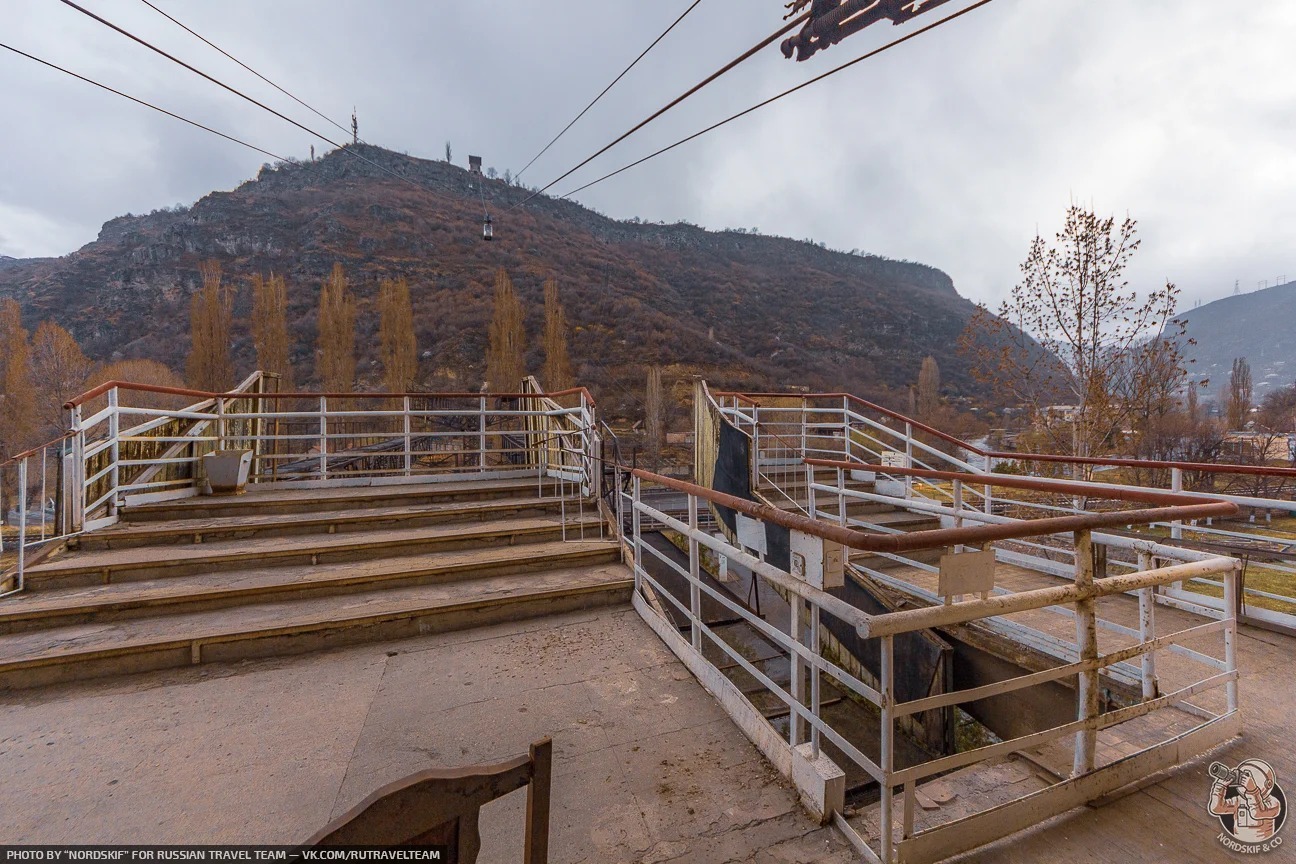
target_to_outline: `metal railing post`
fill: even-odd
[[[18,464],[19,531],[17,551],[16,591],[24,589],[25,573],[25,558],[27,515],[27,479],[28,461],[27,457],[23,457]]]
[[[74,433],[72,441],[72,468],[68,482],[74,493],[70,497],[71,517],[69,529],[73,532],[78,532],[84,527],[86,498],[85,469],[85,437],[83,428],[81,407],[77,405],[71,409],[71,429]]]
[[[405,395],[402,399],[404,450],[404,473],[407,478],[412,476],[412,449],[411,426],[411,398]]]
[[[47,532],[46,527],[47,471],[47,457],[48,445],[41,447],[41,493],[39,501],[39,509],[41,516],[41,541],[43,542],[46,538]]]
[[[1148,587],[1138,591],[1140,620],[1140,641],[1148,642],[1156,638],[1154,588]],[[1150,650],[1141,655],[1142,696],[1146,700],[1155,699],[1157,694],[1155,651]],[[1149,552],[1139,551],[1138,556],[1138,571],[1145,571],[1153,569],[1153,557]]]
[[[484,395],[480,397],[479,414],[479,469],[484,471],[486,467],[486,421],[487,399]]]
[[[1171,491],[1177,493],[1183,491],[1183,473],[1181,468],[1176,467],[1172,467],[1171,472]],[[1175,540],[1182,540],[1182,528],[1183,524],[1182,520],[1174,520],[1171,524],[1171,538]]]
[[[894,770],[894,643],[891,635],[881,637],[880,652],[879,684],[881,717],[879,765],[882,774],[880,808],[881,859],[888,864],[893,861],[893,791],[892,774]]]
[[[846,527],[848,522],[847,508],[845,492],[846,488],[845,483],[845,470],[839,467],[836,470],[838,506],[838,521],[841,526]]]
[[[1096,664],[1098,656],[1095,605],[1095,599],[1091,596],[1075,603],[1075,615],[1078,655],[1080,662]],[[1094,665],[1078,673],[1078,721],[1095,721],[1099,715],[1099,675],[1098,668]],[[1094,583],[1095,560],[1092,536],[1088,529],[1074,532],[1075,586],[1089,589]],[[1096,743],[1096,728],[1089,726],[1076,732],[1072,777],[1093,771]]]
[[[905,468],[914,468],[913,455],[913,430],[912,423],[906,421],[905,428]],[[905,498],[913,498],[913,476],[905,476]]]
[[[702,648],[701,620],[702,620],[700,583],[701,579],[700,554],[699,542],[695,534],[691,534],[688,541],[689,557],[690,628],[692,645],[694,649],[700,652]],[[698,499],[692,495],[688,495],[688,523],[692,532],[698,531]]]
[[[1237,659],[1237,647],[1240,562],[1237,562],[1232,570],[1225,574],[1225,592],[1224,603],[1225,607],[1224,652],[1225,671],[1236,675],[1238,670]],[[1227,710],[1231,713],[1238,709],[1238,682],[1235,678],[1226,683]]]
[[[108,419],[109,423],[110,455],[112,465],[110,473],[110,495],[108,499],[108,513],[111,517],[116,515],[118,505],[117,492],[119,484],[119,470],[118,466],[120,453],[119,444],[120,420],[118,411],[119,401],[119,390],[115,387],[108,391],[107,396],[108,406],[110,411]]]
[[[960,528],[963,526],[963,520],[962,513],[964,504],[963,487],[962,481],[957,479],[953,481],[953,507],[955,512],[954,519],[954,528]],[[957,545],[954,550],[955,553],[961,552],[965,548],[961,545]]]
[[[789,692],[798,707],[806,703],[804,672],[803,665],[795,648],[789,647],[790,677]],[[789,628],[789,635],[794,643],[804,643],[802,618],[804,614],[804,602],[799,595],[789,594],[790,621]],[[795,747],[803,741],[804,737],[802,728],[803,720],[799,712],[789,705],[789,726],[788,731],[789,745]],[[757,576],[754,572],[751,579],[755,580]]]
[[[642,566],[641,513],[639,506],[641,498],[641,479],[634,475],[632,485],[632,520],[634,587],[636,594],[642,589],[640,571]]]
[[[812,602],[809,606],[810,620],[810,650],[815,657],[820,656],[820,607]],[[810,671],[811,706],[812,716],[819,720],[821,707],[820,684],[820,670],[818,664],[813,664]],[[810,731],[810,739],[812,747],[812,758],[817,760],[819,756],[820,742],[820,733],[817,725],[812,725]]]
[[[327,462],[328,454],[327,401],[327,397],[319,396],[319,471],[321,480],[327,480],[328,468]]]
[[[816,496],[814,487],[815,483],[815,470],[814,466],[806,464],[805,469],[807,494],[807,505],[808,515],[813,519],[817,519],[817,515]]]
[[[225,414],[225,399],[222,397],[217,397],[216,402],[217,424],[217,450],[226,449],[227,428]]]

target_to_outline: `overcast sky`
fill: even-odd
[[[977,11],[581,194],[578,199],[612,216],[749,228],[928,263],[948,272],[963,295],[995,305],[1011,286],[1035,230],[1052,235],[1072,199],[1139,221],[1144,244],[1132,273],[1137,286],[1170,279],[1184,289],[1185,307],[1296,273],[1296,83],[1289,57],[1296,40],[1296,2],[1221,3],[1216,0],[997,0]],[[495,0],[489,4],[427,0],[153,0],[156,4],[345,126],[356,105],[362,139],[415,155],[441,159],[448,138],[458,164],[479,152],[488,166],[516,171],[688,5],[689,0]],[[0,50],[0,85],[6,121],[0,143],[0,254],[21,257],[65,254],[92,240],[105,219],[198,199],[252,177],[266,158]],[[299,158],[328,146],[53,0],[2,0],[0,40],[277,152]],[[782,0],[703,0],[698,8],[522,179],[544,184],[781,25]],[[902,28],[879,24],[798,65],[770,48],[551,191],[558,194],[971,2],[956,0]],[[339,141],[343,134],[226,60],[137,0],[81,0],[83,5]]]

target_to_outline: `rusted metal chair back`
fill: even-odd
[[[547,864],[552,752],[551,739],[546,738],[531,745],[529,753],[495,765],[426,770],[380,788],[355,807],[331,823],[306,842],[306,846],[355,845],[405,846],[442,844],[449,849],[446,861],[456,864],[475,864],[480,847],[478,819],[481,806],[527,785],[526,821],[523,864]]]

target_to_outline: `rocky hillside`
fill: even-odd
[[[1188,323],[1188,335],[1197,342],[1187,350],[1195,362],[1191,367],[1193,376],[1210,379],[1212,393],[1226,386],[1234,358],[1245,357],[1251,365],[1257,398],[1262,398],[1268,389],[1289,385],[1296,380],[1296,281],[1253,292],[1232,296],[1204,305],[1181,315]]]
[[[402,182],[342,150],[310,163],[269,166],[233,191],[212,193],[191,206],[106,222],[97,240],[62,258],[0,262],[0,295],[19,299],[29,328],[49,317],[71,330],[91,358],[153,358],[181,370],[187,348],[188,300],[197,283],[199,261],[219,259],[229,282],[239,287],[234,338],[236,365],[241,373],[256,364],[246,320],[251,302],[244,284],[252,273],[274,271],[288,276],[295,377],[308,386],[314,377],[315,313],[320,281],[336,262],[343,263],[359,300],[358,328],[366,386],[375,382],[376,290],[379,278],[403,275],[411,281],[425,386],[477,389],[482,377],[493,273],[502,266],[510,273],[528,309],[532,368],[539,370],[543,280],[557,277],[571,328],[571,351],[576,372],[614,410],[629,410],[641,389],[644,362],[668,364],[676,374],[700,373],[715,381],[755,388],[811,386],[892,399],[914,381],[923,356],[937,357],[948,390],[965,393],[971,386],[954,344],[973,308],[943,272],[921,264],[833,252],[812,243],[737,231],[710,231],[688,224],[666,225],[616,221],[573,203],[541,196],[513,210],[530,192],[450,166],[363,145],[356,152],[436,191]],[[495,242],[481,240],[482,195],[494,218]]]

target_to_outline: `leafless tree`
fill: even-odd
[[[995,316],[983,307],[975,313],[960,343],[971,357],[973,375],[1033,409],[1043,439],[1052,451],[1088,457],[1118,448],[1120,431],[1139,407],[1168,400],[1186,374],[1183,351],[1187,325],[1174,317],[1179,291],[1170,282],[1142,297],[1125,280],[1125,270],[1140,244],[1133,218],[1120,223],[1073,204],[1053,247],[1037,235],[1021,268],[1022,278]],[[1048,410],[1055,403],[1068,404],[1069,410]]]

